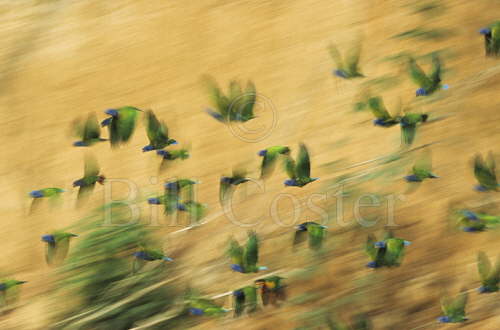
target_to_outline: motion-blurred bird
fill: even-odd
[[[486,229],[486,222],[479,218],[477,214],[471,211],[467,210],[459,210],[457,213],[457,224],[463,231],[468,232],[477,232],[482,231]]]
[[[257,272],[263,270],[267,270],[267,267],[261,266],[257,266],[258,260],[258,255],[259,241],[257,235],[254,231],[249,231],[247,243],[245,247],[240,246],[240,245],[235,239],[231,239],[229,246],[228,253],[232,261],[231,268],[234,271],[244,273],[248,273]]]
[[[176,140],[169,138],[168,129],[167,125],[163,122],[159,121],[152,110],[148,110],[146,113],[146,129],[148,138],[150,142],[147,146],[143,147],[143,152],[162,149],[170,145],[179,143]]]
[[[411,146],[413,143],[415,138],[418,125],[426,122],[428,118],[428,114],[412,113],[405,113],[405,115],[401,117],[400,123],[401,131],[401,138],[403,146]]]
[[[12,279],[2,279],[0,282],[0,306],[3,307],[15,302],[18,298],[19,294],[19,286],[28,282],[24,281],[20,281]]]
[[[66,257],[68,253],[69,249],[70,239],[79,235],[67,232],[57,231],[51,234],[43,235],[41,239],[43,242],[47,243],[46,254],[46,261],[48,265],[56,265],[61,263]]]
[[[376,118],[373,122],[375,126],[390,127],[395,125],[400,122],[400,115],[391,116],[385,106],[381,97],[372,97],[368,99],[368,105],[372,113]]]
[[[478,32],[484,36],[485,44],[485,50],[486,56],[500,56],[500,21],[497,21],[487,27],[483,28]]]
[[[213,301],[208,299],[198,298],[191,298],[188,303],[189,307],[189,313],[192,315],[220,316],[230,311],[218,305]]]
[[[188,201],[182,202],[177,208],[181,211],[187,212],[190,216],[192,221],[196,222],[197,223],[205,216],[208,206],[205,204],[196,201],[190,200]]]
[[[463,290],[457,297],[453,298],[446,296],[441,299],[441,308],[444,314],[444,316],[439,317],[438,320],[443,323],[454,323],[463,322],[469,319],[466,316],[465,309],[467,302],[468,297],[468,293]]]
[[[284,183],[285,186],[293,186],[302,187],[314,181],[318,180],[318,178],[310,178],[310,160],[308,150],[304,144],[300,144],[299,152],[297,158],[297,162],[295,162],[291,156],[287,156],[285,160],[285,169],[290,179],[286,180]]]
[[[246,310],[248,314],[255,312],[257,309],[257,288],[254,286],[246,286],[237,290],[233,291],[232,296],[233,294],[233,302],[234,316],[237,317],[241,315]]]
[[[330,54],[335,63],[336,68],[333,72],[333,74],[341,78],[348,79],[365,77],[360,71],[359,64],[361,49],[360,45],[356,45],[355,47],[351,48],[344,58],[341,55],[338,49],[334,44],[329,44],[329,50]]]
[[[146,262],[157,261],[161,260],[164,261],[173,261],[173,259],[166,256],[161,250],[147,248],[140,246],[140,250],[133,253],[134,258],[133,265],[133,272],[137,272],[141,268],[143,267]]]
[[[289,156],[290,152],[290,148],[286,146],[273,146],[259,151],[258,154],[259,156],[263,157],[261,165],[261,179],[267,178],[271,175],[274,170],[276,162],[280,155]]]
[[[412,174],[405,177],[405,180],[409,182],[421,182],[426,179],[440,178],[432,172],[432,163],[431,156],[430,152],[427,152],[416,162],[412,169]]]
[[[172,214],[176,210],[185,210],[185,208],[182,204],[182,201],[189,201],[193,200],[194,196],[193,185],[199,183],[195,181],[190,179],[181,179],[165,183],[164,188],[164,195],[148,199],[148,204],[159,205],[163,204],[165,207],[165,214]]]
[[[227,200],[231,198],[233,193],[237,186],[241,184],[249,181],[250,179],[246,177],[246,170],[239,168],[233,168],[232,176],[221,176],[219,183],[219,200],[222,206],[227,202]]]
[[[279,276],[269,276],[255,281],[255,284],[259,289],[263,305],[265,306],[269,304],[269,303],[273,305],[278,305],[279,301],[283,301],[286,300],[285,286],[281,283],[284,278]]]
[[[156,151],[157,155],[158,155],[162,157],[162,161],[160,165],[160,171],[161,171],[165,170],[170,162],[178,159],[181,160],[189,159],[190,155],[189,151],[190,150],[182,148],[184,149],[172,150],[158,150]]]
[[[385,266],[390,267],[400,265],[404,256],[405,247],[411,244],[410,242],[399,238],[395,238],[392,232],[388,231],[385,235],[384,240],[377,242],[373,235],[368,235],[367,241],[365,245],[365,251],[372,260],[372,261],[367,264],[367,267],[372,268],[377,268]]]
[[[498,255],[495,265],[493,267],[488,257],[483,251],[478,252],[477,261],[478,270],[480,277],[482,285],[479,289],[479,293],[488,293],[495,292],[499,291],[500,277],[500,255]]]
[[[119,108],[115,109],[109,109],[104,112],[111,116],[100,123],[102,127],[107,126],[109,133],[111,146],[115,147],[121,144],[128,142],[133,133],[134,132],[138,114],[141,110],[137,108],[129,106]]]
[[[325,230],[327,227],[319,224],[315,222],[305,222],[298,225],[295,232],[293,244],[295,246],[303,242],[308,239],[309,241],[309,247],[314,250],[317,250],[321,248],[325,234]]]
[[[205,111],[212,117],[221,122],[227,122],[236,121],[245,122],[256,117],[253,113],[257,95],[255,86],[252,81],[248,81],[245,90],[243,90],[241,84],[234,80],[230,81],[228,94],[224,94],[213,78],[206,76],[204,80],[207,86],[213,104],[216,110],[208,109]]]
[[[480,185],[475,186],[476,190],[481,192],[492,191],[499,191],[499,186],[496,174],[496,166],[495,161],[491,152],[489,152],[487,160],[485,162],[480,154],[476,154],[474,158],[474,173],[475,177],[479,184]]]
[[[411,79],[420,87],[416,91],[416,96],[425,96],[433,94],[436,91],[440,89],[447,89],[449,85],[442,85],[441,82],[441,62],[437,54],[432,54],[432,68],[431,72],[428,76],[417,63],[415,59],[411,58],[410,57],[408,66]]]
[[[63,192],[65,192],[65,190],[60,188],[42,188],[44,189],[34,190],[29,193],[30,197],[36,199],[45,197],[50,198],[55,198],[59,196]]]
[[[99,174],[100,170],[97,162],[95,158],[87,154],[84,161],[84,177],[73,182],[73,187],[79,187],[78,198],[78,202],[80,205],[88,194],[92,192],[96,183],[103,185],[105,180],[105,176]]]
[[[74,142],[74,146],[82,147],[86,147],[102,141],[107,141],[107,139],[101,138],[101,130],[95,113],[90,113],[83,124],[81,118],[73,122],[73,129],[76,136],[80,138],[80,141]]]

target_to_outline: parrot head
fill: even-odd
[[[420,88],[416,90],[416,96],[425,96],[427,95],[427,91],[423,88]]]
[[[110,117],[106,119],[101,122],[101,126],[103,127],[108,126],[110,125],[113,117]]]
[[[74,142],[73,145],[73,146],[80,147],[84,147],[88,145],[82,141],[76,141],[78,142]]]
[[[105,111],[105,113],[113,117],[117,117],[118,115],[118,111],[115,109],[109,109]]]
[[[261,150],[258,152],[259,157],[260,156],[263,157],[267,154],[267,150],[265,149]]]
[[[156,205],[160,205],[161,203],[159,199],[160,198],[148,198],[148,204]]]
[[[152,145],[148,145],[142,148],[143,153],[144,152],[150,151],[154,150],[154,147]]]
[[[345,71],[337,69],[338,70],[334,70],[333,74],[334,72],[334,76],[335,75],[342,78],[346,79],[347,77],[347,73],[346,75]]]
[[[47,243],[51,244],[55,243],[55,239],[53,235],[43,235],[41,239],[43,241]]]
[[[43,193],[39,190],[34,190],[29,193],[30,197],[35,198],[39,198],[43,197]]]
[[[491,29],[489,28],[483,28],[479,30],[479,33],[482,35],[490,35],[491,33]]]
[[[232,182],[232,178],[224,176],[222,178],[221,176],[220,182],[226,184],[231,184]]]
[[[284,185],[287,186],[299,186],[298,182],[294,179],[288,179],[284,181]]]

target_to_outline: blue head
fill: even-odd
[[[160,199],[158,198],[148,198],[148,204],[156,205],[160,205],[161,203]]]
[[[7,287],[5,283],[0,283],[0,291],[3,291],[7,289]]]
[[[170,190],[177,190],[178,188],[177,182],[167,182],[169,183],[165,183],[164,187]]]
[[[447,316],[442,316],[437,319],[437,320],[442,323],[450,323],[451,321],[451,319]]]
[[[483,286],[482,285],[479,289],[478,287],[478,292],[482,294],[484,293],[488,293],[492,291],[487,288]]]
[[[82,179],[80,179],[73,182],[73,187],[80,187],[84,185],[84,183]]]
[[[490,35],[491,33],[491,29],[489,28],[483,28],[479,30],[479,33],[482,35]]]
[[[115,109],[109,109],[105,111],[105,113],[113,117],[117,117],[118,115],[118,111]]]
[[[259,156],[263,157],[267,154],[267,150],[265,148],[264,150],[260,150],[258,153]]]
[[[373,245],[377,248],[384,248],[386,247],[386,243],[382,241],[378,241],[380,242],[377,242]]]
[[[387,123],[382,119],[378,118],[374,120],[373,119],[373,123],[375,126],[379,126],[386,127],[387,125]]]
[[[201,309],[197,308],[189,308],[189,311],[191,315],[203,315],[204,313],[205,312]]]
[[[235,264],[231,264],[231,266],[230,266],[232,270],[237,272],[244,273],[244,270],[242,266]]]
[[[296,180],[294,179],[288,179],[284,181],[284,185],[287,186],[299,186]]]
[[[211,116],[215,119],[222,122],[223,120],[224,122],[224,117],[219,113],[214,111],[211,109],[206,109],[205,111]]]
[[[177,210],[182,211],[186,211],[187,209],[185,205],[181,203],[177,203]]]
[[[55,243],[55,239],[53,235],[43,235],[41,239],[42,241],[50,244],[54,244]]]
[[[38,190],[34,190],[29,193],[30,197],[35,198],[40,198],[45,196],[43,194],[42,191]]]
[[[473,187],[475,188],[474,189],[479,192],[487,192],[489,189],[481,185],[477,185]]]
[[[164,150],[158,150],[156,151],[157,155],[163,156],[165,158],[169,156],[171,154],[168,151]]]
[[[415,175],[408,175],[410,176],[405,176],[405,180],[408,182],[421,182],[422,180]]]
[[[113,117],[110,117],[106,119],[101,122],[101,126],[103,127],[108,126],[110,125]]]
[[[334,70],[333,73],[334,75],[345,79],[347,78],[347,73],[346,75],[345,71],[338,69]]]
[[[428,94],[426,90],[424,88],[420,88],[416,90],[416,94],[417,98],[419,96],[426,96]]]
[[[244,292],[241,290],[236,290],[232,292],[233,296],[238,297],[242,297],[244,296]]]
[[[149,256],[145,251],[138,251],[134,253],[133,252],[133,256],[137,257],[136,258],[148,261],[153,261],[154,259]]]
[[[307,231],[307,227],[306,224],[301,224],[297,226],[296,225],[296,230],[301,231]]]
[[[369,262],[366,266],[366,267],[371,268],[377,268],[381,267],[374,261]]]
[[[464,226],[463,231],[468,232],[478,232],[483,231],[483,229],[479,227],[465,227]]]
[[[467,210],[462,210],[461,213],[470,220],[474,220],[477,221],[478,219],[477,215],[471,211]]]
[[[232,183],[232,178],[224,176],[222,177],[221,177],[220,181],[221,183],[230,184]]]
[[[143,152],[146,152],[151,151],[156,149],[151,145],[146,145],[148,146],[144,146],[142,149]]]
[[[85,147],[88,145],[82,141],[78,141],[76,142],[75,143],[74,141],[73,146],[78,147]]]

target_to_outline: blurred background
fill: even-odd
[[[464,233],[450,224],[451,209],[462,207],[498,215],[496,194],[473,191],[475,181],[471,161],[475,153],[498,152],[500,61],[484,57],[484,41],[478,30],[498,19],[500,1],[426,1],[279,0],[127,1],[26,0],[0,2],[0,105],[2,110],[1,213],[2,218],[0,276],[24,281],[17,304],[2,311],[0,329],[237,329],[328,329],[327,318],[349,319],[357,313],[366,313],[375,329],[428,329],[454,327],[437,324],[443,293],[457,294],[461,288],[471,290],[467,307],[468,322],[458,325],[464,329],[500,329],[500,300],[498,294],[478,295],[477,252],[484,251],[493,259],[499,252],[499,231],[490,230],[477,234]],[[168,125],[170,135],[189,149],[191,156],[159,173],[159,156],[140,151],[148,142],[141,116],[129,144],[112,150],[107,142],[87,148],[73,148],[72,122],[94,111],[100,121],[106,118],[103,110],[128,105],[152,110]],[[294,158],[302,141],[309,148],[312,176],[321,179],[302,188],[282,186],[287,174],[277,169],[267,182],[250,182],[234,193],[232,218],[226,215],[219,204],[219,178],[238,166],[246,167],[251,178],[259,179],[259,150],[275,145],[290,146]],[[251,315],[214,317],[186,315],[182,305],[188,288],[228,309],[232,307],[231,292],[269,273],[285,277],[287,300],[278,307],[266,307]],[[256,118],[244,124],[225,126],[203,111],[212,105],[201,77],[209,74],[225,89],[231,79],[254,82],[257,89]],[[147,204],[146,198],[161,194],[164,180],[186,176],[202,182],[196,186],[196,199],[208,206],[203,225],[185,231],[190,221],[183,215],[173,220],[163,215],[160,207]],[[412,151],[401,153],[399,128],[377,128],[363,100],[367,93],[382,96],[389,111],[394,112],[399,103],[437,119],[419,127]],[[412,242],[400,267],[375,270],[365,267],[369,260],[363,250],[368,233],[381,237],[388,224],[397,236]],[[249,229],[255,230],[260,237],[260,263],[270,269],[262,274],[232,273],[225,251],[231,235],[243,244]],[[428,97],[415,98],[415,87],[407,72],[405,56],[413,55],[426,71],[430,68],[430,54],[438,52],[443,64],[443,80],[450,88]],[[85,207],[75,208],[77,192],[71,183],[83,176],[84,154],[94,154],[108,183],[97,186]],[[331,74],[335,66],[327,48],[333,42],[343,53],[357,43],[362,46],[360,65],[364,78],[345,80]],[[80,235],[71,240],[69,256],[61,267],[48,267],[44,259],[45,245],[39,237],[55,230],[66,230]],[[174,262],[153,266],[130,277],[131,255],[139,239],[163,250]],[[293,250],[294,225],[310,220],[329,226],[321,251],[311,251],[306,245]],[[433,171],[441,178],[424,182],[412,190],[402,177],[408,175],[421,150],[432,149]],[[31,213],[29,191],[46,187],[66,188],[57,204],[45,203]],[[104,225],[106,209],[113,213],[113,225]],[[111,205],[109,199],[130,201],[130,206]],[[360,202],[380,205],[358,208]]]

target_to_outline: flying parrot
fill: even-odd
[[[485,162],[480,154],[476,154],[474,158],[474,173],[475,177],[479,184],[480,185],[475,186],[476,190],[481,192],[492,191],[499,191],[499,185],[497,181],[496,172],[496,166],[495,161],[491,152],[490,152],[486,161]]]
[[[390,127],[395,125],[399,123],[401,118],[399,115],[393,116],[389,113],[385,106],[381,97],[372,97],[368,99],[368,105],[372,113],[376,119],[372,122],[375,126]]]
[[[232,296],[233,294],[233,302],[234,316],[237,317],[241,315],[246,309],[248,313],[254,313],[257,309],[257,288],[254,286],[246,286],[237,290],[233,291]]]
[[[229,310],[222,307],[216,304],[212,300],[200,298],[191,298],[188,303],[189,307],[189,311],[191,315],[199,315],[216,316],[220,316],[228,312]]]
[[[103,185],[105,180],[105,176],[99,174],[100,170],[97,162],[95,158],[87,154],[84,161],[84,177],[73,182],[73,187],[79,187],[78,197],[78,201],[80,205],[88,194],[92,192],[96,183]]]
[[[271,175],[274,170],[275,164],[277,159],[280,155],[289,156],[290,152],[290,148],[286,146],[273,146],[259,151],[258,154],[261,157],[263,157],[261,165],[261,179],[267,178]]]
[[[405,247],[411,244],[410,242],[399,238],[395,238],[392,232],[388,231],[385,235],[384,240],[376,242],[373,235],[368,236],[365,246],[365,251],[372,260],[372,261],[367,264],[367,267],[372,268],[399,266],[404,256]]]
[[[188,159],[190,156],[189,150],[186,148],[181,148],[183,149],[173,150],[158,150],[156,151],[157,155],[161,156],[162,157],[162,161],[160,165],[160,171],[161,171],[165,170],[170,162],[171,161],[178,160],[176,159],[183,160]]]
[[[232,239],[230,241],[229,247],[227,252],[230,257],[232,262],[231,267],[233,271],[244,273],[248,273],[257,272],[263,270],[267,270],[267,267],[261,266],[257,266],[258,260],[258,251],[259,241],[257,236],[254,231],[248,231],[248,238],[246,246],[242,247],[236,240]]]
[[[419,87],[416,91],[416,96],[425,96],[433,94],[436,91],[440,89],[447,89],[449,85],[442,85],[441,82],[441,62],[437,54],[432,54],[432,71],[428,76],[417,63],[415,59],[411,58],[410,57],[408,66],[409,72],[411,78]]]
[[[133,271],[134,273],[144,266],[145,263],[148,262],[160,260],[167,261],[173,261],[173,259],[165,255],[162,251],[154,249],[145,248],[140,245],[140,250],[133,253],[134,258],[133,263]]]
[[[182,203],[178,205],[178,210],[187,212],[195,223],[197,223],[205,216],[207,208],[207,205],[205,204],[190,200]]]
[[[32,203],[31,201],[30,213],[34,211],[38,207],[40,202],[42,198],[47,198],[52,201],[56,201],[60,196],[61,193],[65,192],[65,190],[60,188],[42,188],[44,189],[34,190],[29,193],[29,197],[33,198]]]
[[[68,253],[69,249],[70,239],[79,235],[67,232],[57,231],[51,234],[43,235],[41,239],[43,242],[47,243],[46,254],[46,261],[48,265],[57,265],[61,263],[66,257]]]
[[[1,299],[0,306],[2,307],[16,302],[18,298],[19,294],[19,286],[28,282],[24,281],[20,281],[12,279],[2,279],[0,282],[0,301]]]
[[[107,126],[109,131],[110,141],[112,147],[116,147],[129,141],[130,138],[134,132],[138,114],[141,110],[137,108],[129,106],[119,108],[115,109],[109,109],[104,112],[111,116],[101,122],[101,126],[103,127]]]
[[[431,156],[430,152],[426,152],[415,164],[412,169],[412,174],[405,177],[406,181],[411,182],[421,182],[426,179],[440,178],[432,172],[432,163]]]
[[[341,78],[345,79],[360,78],[365,76],[360,72],[359,64],[361,49],[360,45],[355,46],[350,49],[345,58],[342,57],[339,51],[335,45],[329,44],[329,50],[330,54],[335,63],[336,68],[333,72],[333,74]]]
[[[467,320],[465,310],[466,305],[468,297],[468,293],[463,290],[457,297],[453,298],[446,296],[441,299],[441,308],[444,314],[444,316],[439,317],[438,320],[443,323],[454,323],[463,322]]]
[[[150,142],[147,146],[143,147],[143,152],[162,149],[170,145],[179,143],[176,140],[169,138],[168,128],[164,122],[160,122],[157,118],[152,110],[148,110],[146,113],[146,129],[148,138]]]
[[[310,178],[310,160],[308,151],[305,145],[301,143],[299,151],[297,158],[297,162],[294,161],[292,157],[288,156],[285,161],[285,169],[289,177],[284,183],[285,186],[291,186],[302,187],[314,181],[318,180],[318,178]]]
[[[480,34],[484,35],[485,45],[485,50],[486,56],[500,56],[500,21],[497,21],[489,26],[480,30]]]
[[[407,113],[401,117],[400,123],[401,131],[401,138],[403,146],[411,146],[415,138],[418,125],[426,122],[428,118],[428,114],[411,113]]]
[[[500,279],[500,253],[497,257],[496,263],[493,267],[488,257],[483,251],[478,252],[477,261],[478,270],[480,277],[482,285],[479,289],[479,293],[488,293],[495,292],[499,291]]]
[[[184,208],[181,204],[182,200],[189,201],[193,200],[194,196],[193,185],[199,183],[195,181],[190,179],[179,179],[179,180],[168,182],[164,184],[165,190],[164,195],[154,198],[149,198],[148,201],[149,204],[154,204],[158,205],[163,204],[165,207],[165,214],[172,214],[176,209],[180,210]]]
[[[293,244],[295,246],[300,243],[304,242],[305,240],[309,239],[309,247],[314,250],[317,250],[321,248],[325,234],[325,230],[327,227],[319,224],[315,222],[304,222],[296,227],[296,229]]]
[[[255,281],[255,285],[259,288],[260,293],[262,302],[264,306],[268,305],[269,303],[273,305],[278,305],[278,302],[286,299],[285,286],[281,282],[284,278],[277,276],[270,276],[265,278],[259,279]]]
[[[101,133],[101,129],[96,116],[95,113],[90,113],[83,124],[80,118],[73,122],[73,129],[76,136],[81,139],[72,145],[79,147],[85,147],[90,146],[96,143],[96,142],[107,141],[107,140],[100,137]]]
[[[220,179],[219,196],[219,200],[222,206],[226,203],[228,199],[230,200],[237,186],[250,180],[246,176],[246,171],[242,169],[233,169],[231,177],[227,176],[222,176]]]

